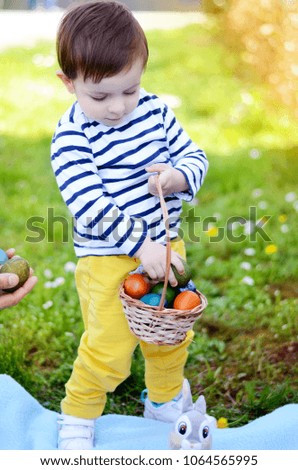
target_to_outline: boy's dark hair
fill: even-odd
[[[145,68],[148,58],[148,47],[146,38],[143,30],[128,8],[119,2],[107,1],[90,2],[74,7],[64,15],[59,26],[57,38],[57,53],[59,65],[66,76],[71,79],[76,79],[79,73],[85,79],[90,79],[98,84],[102,78],[112,76],[130,67],[136,59],[141,58]]]

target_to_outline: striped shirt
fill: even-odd
[[[101,123],[88,119],[76,101],[64,115],[58,123],[52,142],[51,151],[52,167],[62,196],[73,217],[74,223],[74,246],[77,257],[93,255],[117,255],[126,254],[132,257],[148,236],[154,241],[164,244],[165,232],[159,198],[148,193],[148,174],[144,168],[157,163],[165,163],[178,169],[185,175],[189,188],[188,192],[174,193],[165,198],[169,215],[171,240],[177,237],[183,200],[190,201],[202,185],[208,166],[205,154],[193,143],[177,121],[173,113],[156,95],[150,94],[142,89],[137,107],[119,124],[113,127],[108,127]]]

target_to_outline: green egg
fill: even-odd
[[[29,277],[30,273],[30,267],[28,262],[24,259],[18,256],[16,256],[6,261],[0,269],[0,273],[12,273],[18,275],[19,279],[19,283],[14,287],[7,289],[3,289],[4,291],[9,293],[13,292],[18,289],[26,282]]]
[[[176,295],[176,290],[170,285],[168,285],[166,291],[165,299],[166,299],[168,306],[171,306],[173,302]],[[164,284],[162,282],[157,284],[151,289],[152,294],[153,293],[155,293],[160,295],[161,297],[162,293]]]

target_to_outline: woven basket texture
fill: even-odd
[[[123,283],[120,289],[120,297],[129,326],[132,333],[141,340],[148,343],[160,345],[175,345],[180,343],[185,339],[187,331],[191,330],[195,322],[201,315],[207,304],[207,299],[201,292],[197,291],[197,293],[200,297],[201,301],[200,305],[191,310],[164,309],[159,311],[159,307],[150,306],[136,299],[130,297],[124,291]]]
[[[124,283],[121,284],[119,294],[130,329],[134,335],[145,342],[160,345],[175,345],[180,343],[185,339],[187,331],[191,330],[194,323],[201,314],[207,305],[207,300],[203,294],[198,291],[196,292],[200,297],[201,301],[200,305],[191,310],[185,310],[169,309],[163,308],[170,269],[171,261],[171,249],[169,231],[169,220],[168,213],[161,186],[158,175],[156,181],[166,233],[166,269],[163,290],[159,307],[150,306],[142,302],[127,295],[124,290]]]

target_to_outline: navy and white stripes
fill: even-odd
[[[201,187],[209,165],[203,152],[195,145],[180,126],[171,110],[156,96],[141,90],[138,106],[122,123],[114,127],[108,127],[98,122],[88,120],[77,102],[67,111],[59,122],[52,143],[52,165],[61,194],[74,218],[74,247],[78,257],[93,255],[113,255],[126,254],[132,257],[147,236],[160,243],[164,242],[164,225],[161,219],[161,210],[158,198],[148,193],[148,174],[144,169],[156,163],[166,163],[182,171],[189,185],[189,192],[174,194],[166,198],[170,218],[171,238],[176,238],[183,199],[190,201]]]

